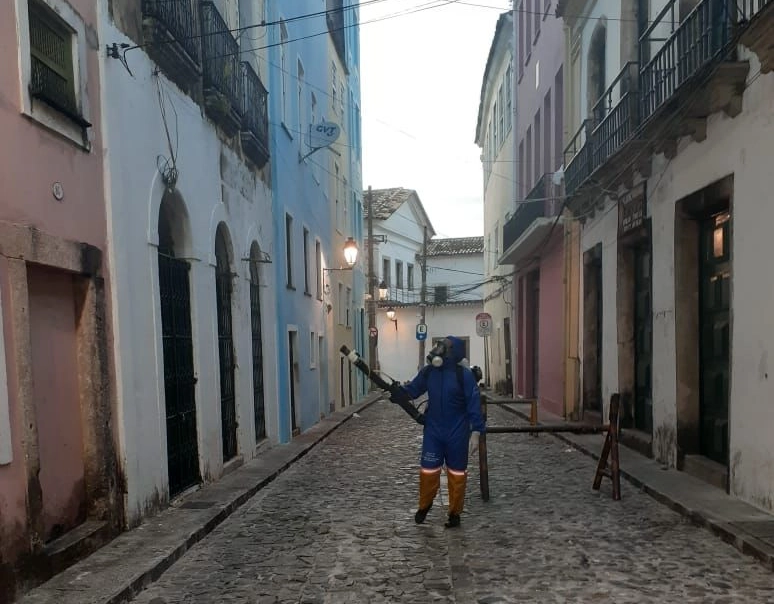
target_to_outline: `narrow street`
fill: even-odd
[[[438,499],[424,526],[413,524],[417,485],[417,462],[422,432],[397,407],[377,402],[352,419],[266,487],[189,552],[133,601],[139,604],[209,603],[410,603],[445,602],[490,604],[520,602],[711,603],[774,602],[774,576],[757,562],[623,482],[621,502],[612,501],[607,479],[598,493],[591,490],[595,461],[550,436],[499,434],[489,437],[491,501],[483,503],[479,493],[477,468],[472,468],[461,530],[444,530],[444,507]],[[490,425],[519,420],[502,410],[492,409]]]

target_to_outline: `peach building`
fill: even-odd
[[[2,327],[0,338],[0,601],[6,601],[67,563],[72,547],[63,547],[62,536],[76,544],[95,544],[120,525],[122,498],[112,430],[113,393],[107,268],[105,264],[106,223],[102,173],[103,153],[100,137],[100,96],[96,3],[89,0],[7,0],[0,5],[0,122],[0,288]]]

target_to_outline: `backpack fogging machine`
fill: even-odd
[[[388,382],[380,375],[372,370],[356,350],[351,350],[345,345],[341,345],[340,350],[341,354],[345,357],[371,380],[371,382],[381,389],[390,393],[390,402],[397,404],[420,425],[424,425],[425,418],[423,413],[418,410],[412,403],[410,396],[400,387],[400,383],[396,381]]]

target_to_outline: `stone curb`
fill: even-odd
[[[774,548],[766,543],[719,518],[715,518],[704,510],[691,509],[673,497],[644,482],[620,467],[621,476],[634,486],[655,500],[690,520],[696,526],[707,529],[727,543],[731,545],[744,554],[755,558],[770,570],[774,571]],[[585,445],[559,433],[549,433],[554,437],[595,460],[599,460],[601,453],[593,451]],[[529,415],[507,405],[499,405],[499,407],[529,422]]]
[[[155,517],[148,518],[139,526],[119,534],[114,540],[92,554],[21,597],[17,604],[121,604],[129,601],[155,581],[190,549],[205,537],[258,492],[348,421],[355,415],[378,401],[383,393],[375,392],[367,395],[364,401],[349,408],[332,414],[287,444],[275,446],[219,480],[191,494],[186,501],[202,501],[223,487],[227,499],[216,510],[203,511],[184,535],[171,535],[172,544],[160,544],[153,539],[154,525],[160,526],[164,521],[175,520],[174,515],[180,515],[179,522],[184,525],[188,519],[183,517],[187,511],[172,505]],[[120,578],[106,576],[99,580],[99,572],[108,575],[114,569],[110,563],[111,557],[121,559],[121,549],[131,552],[144,545],[148,548],[147,566],[129,573],[117,573]],[[267,473],[248,487],[224,487],[220,483],[225,481],[236,482],[242,476],[249,476],[252,462],[260,462],[262,456],[279,458]],[[96,585],[88,585],[84,578],[92,579],[96,576]],[[99,593],[86,594],[91,589]],[[145,531],[151,534],[139,536]],[[111,547],[117,551],[110,553]]]

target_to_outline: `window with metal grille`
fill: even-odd
[[[434,288],[434,302],[437,304],[445,304],[448,300],[448,285],[436,285]]]
[[[73,62],[73,49],[74,33],[63,20],[47,7],[39,2],[32,0],[28,6],[29,18],[30,48],[31,63],[30,92],[33,97],[44,101],[56,109],[72,116],[78,115]]]

